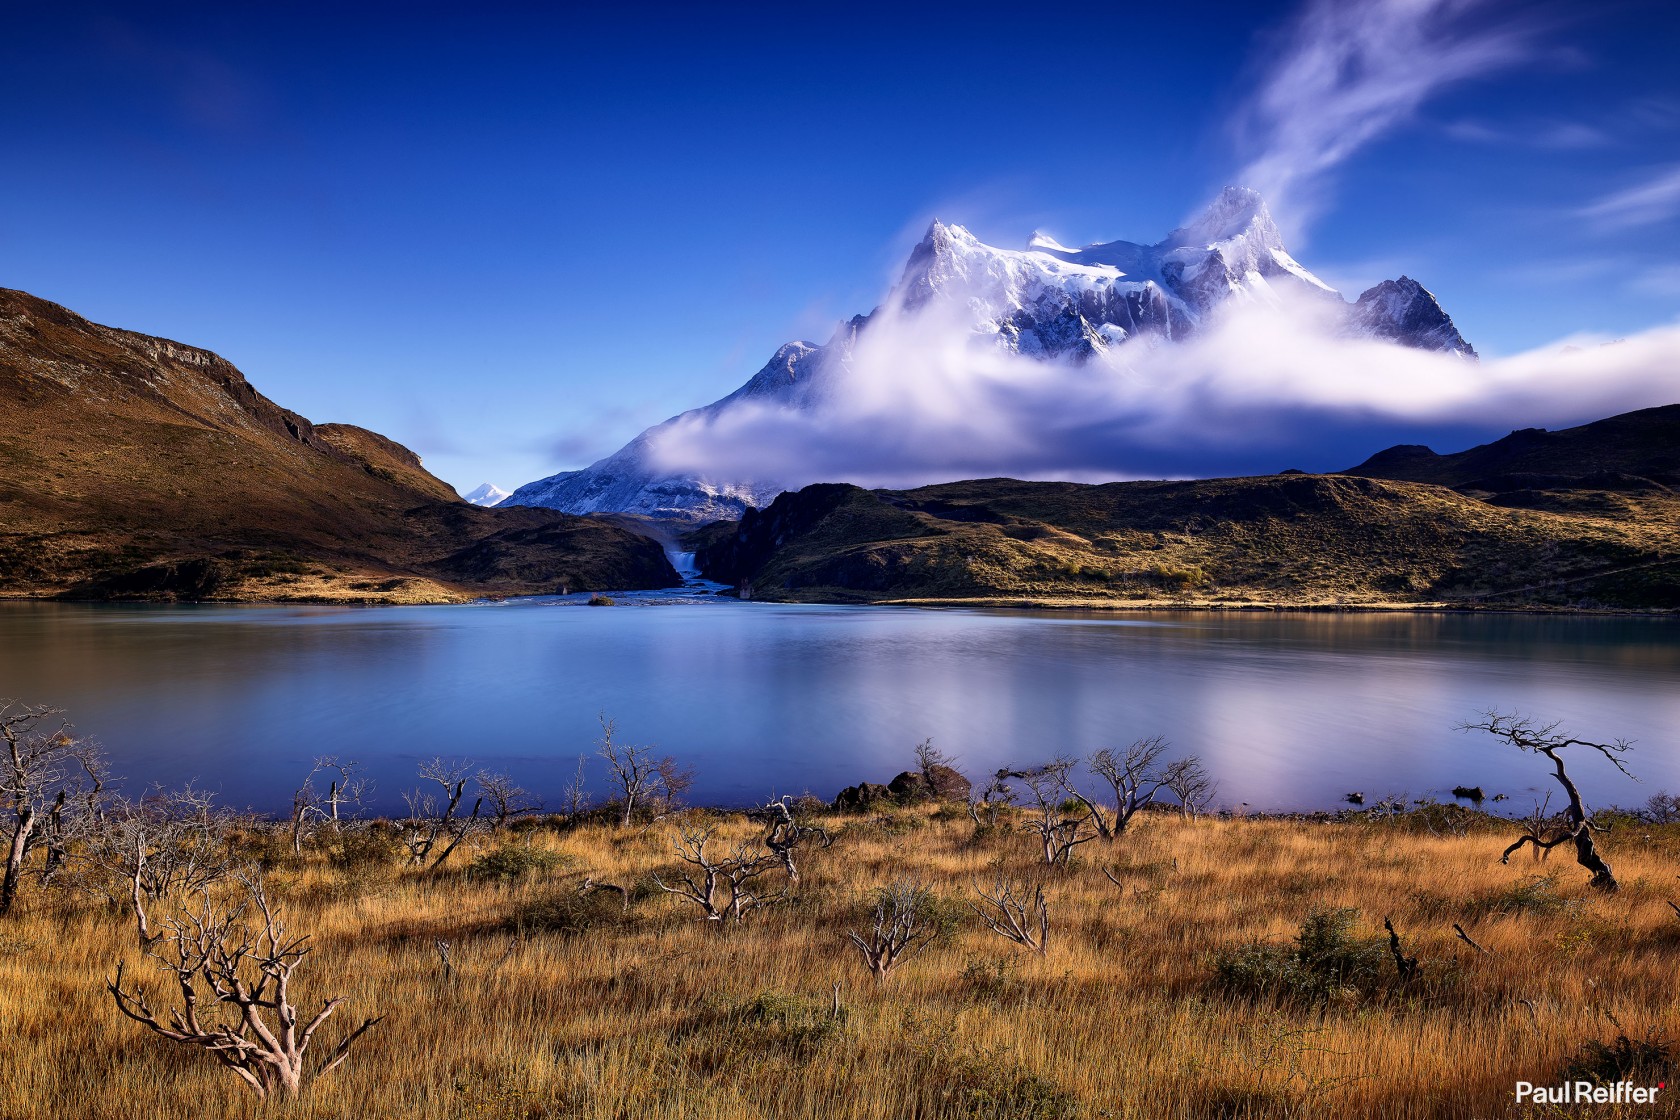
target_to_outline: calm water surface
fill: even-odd
[[[130,787],[197,780],[236,805],[281,811],[313,755],[335,754],[364,760],[377,781],[379,808],[393,809],[419,761],[442,754],[505,770],[552,803],[598,734],[597,713],[611,714],[628,740],[656,743],[697,770],[696,799],[725,804],[807,789],[825,797],[858,780],[885,781],[908,764],[912,744],[930,735],[974,774],[1162,733],[1181,751],[1200,753],[1220,783],[1220,802],[1262,809],[1334,807],[1346,792],[1438,794],[1461,783],[1509,793],[1520,808],[1548,781],[1537,760],[1452,728],[1490,706],[1561,720],[1582,736],[1635,739],[1635,784],[1586,755],[1575,768],[1590,798],[1632,806],[1661,788],[1680,791],[1680,621],[1589,617],[1171,613],[1130,615],[788,606],[691,597],[589,609],[574,598],[449,607],[381,608],[0,604],[0,694],[67,708],[79,731],[101,740]]]

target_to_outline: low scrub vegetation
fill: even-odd
[[[0,1117],[116,1120],[245,1115],[268,1107],[292,1117],[735,1120],[775,1117],[1053,1120],[1331,1117],[1463,1118],[1513,1115],[1515,1083],[1667,1078],[1680,1025],[1671,990],[1680,937],[1680,822],[1649,811],[1595,837],[1591,861],[1615,868],[1616,890],[1596,885],[1579,849],[1528,844],[1501,863],[1514,821],[1468,809],[1448,829],[1403,804],[1311,818],[1267,819],[1184,809],[1164,745],[1150,739],[1096,760],[1105,795],[1091,794],[1062,762],[1002,774],[970,804],[883,804],[850,815],[784,799],[741,813],[686,809],[675,800],[684,776],[668,759],[614,740],[607,720],[603,757],[620,762],[608,809],[541,813],[501,776],[427,762],[438,795],[395,820],[335,819],[330,782],[315,784],[326,809],[267,822],[225,814],[201,794],[161,795],[83,815],[69,799],[19,865],[10,912],[0,918],[0,1023],[5,1026]],[[53,723],[41,721],[43,772],[87,794],[89,772]],[[238,1026],[244,1013],[269,1026],[273,1043]],[[286,1041],[285,1021],[320,1032]]]

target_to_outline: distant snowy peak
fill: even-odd
[[[487,507],[497,505],[511,493],[489,483],[484,483],[463,497],[466,502],[479,506]]]
[[[1473,347],[1462,336],[1435,296],[1410,277],[1403,276],[1396,280],[1385,280],[1362,294],[1349,313],[1350,328],[1354,334],[1398,343],[1413,348],[1459,354],[1470,359],[1477,356]]]
[[[1152,245],[1115,240],[1072,249],[1043,232],[1035,232],[1021,251],[990,247],[962,226],[934,221],[912,251],[884,309],[845,322],[827,343],[789,342],[733,394],[647,430],[616,453],[582,470],[560,473],[520,487],[503,504],[545,506],[573,513],[624,512],[696,522],[737,517],[747,508],[764,506],[784,488],[777,479],[716,478],[672,473],[658,465],[652,448],[676,425],[711,424],[739,403],[815,413],[844,403],[853,344],[884,314],[933,332],[967,328],[970,342],[1036,358],[1081,362],[1137,340],[1175,342],[1193,337],[1224,307],[1275,308],[1300,297],[1319,302],[1348,335],[1474,357],[1473,351],[1432,295],[1408,277],[1379,284],[1352,304],[1292,258],[1262,198],[1253,190],[1227,186],[1200,215]]]
[[[1230,301],[1276,306],[1286,291],[1304,291],[1340,302],[1339,294],[1291,258],[1261,197],[1250,189],[1227,187],[1199,217],[1152,246],[1117,240],[1073,249],[1039,231],[1022,252],[989,247],[964,228],[935,221],[912,252],[894,295],[911,311],[941,300],[968,312],[974,332],[995,336],[1002,347],[1033,356],[1086,358],[1143,334],[1175,341],[1190,336],[1207,316]]]

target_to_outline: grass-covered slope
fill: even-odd
[[[703,571],[755,598],[815,601],[1039,602],[1056,604],[1495,605],[1669,608],[1680,606],[1680,500],[1664,489],[1618,494],[1610,508],[1556,512],[1500,506],[1439,486],[1334,475],[1288,474],[1270,477],[1093,485],[989,479],[899,491],[867,491],[852,486],[820,485],[785,495],[739,522],[716,525],[691,536]]]
[[[659,545],[622,528],[543,510],[482,510],[464,503],[407,448],[373,432],[347,425],[317,425],[267,399],[231,364],[209,351],[92,323],[63,308],[20,292],[0,289],[0,595],[63,595],[102,598],[439,600],[474,594],[666,586],[676,579]]]

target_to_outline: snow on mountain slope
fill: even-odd
[[[1073,249],[1037,232],[1022,251],[987,246],[963,227],[934,222],[910,256],[885,308],[903,320],[962,324],[975,339],[1028,358],[1083,363],[1125,344],[1178,342],[1194,336],[1215,314],[1228,307],[1278,308],[1302,297],[1341,317],[1344,334],[1475,357],[1432,295],[1410,278],[1383,282],[1352,305],[1290,256],[1262,199],[1254,191],[1228,186],[1199,217],[1152,246],[1117,240]],[[565,472],[521,486],[503,504],[545,506],[573,513],[624,512],[696,522],[737,517],[747,508],[764,505],[785,488],[775,479],[714,478],[661,471],[652,452],[662,433],[677,425],[708,424],[745,401],[812,413],[821,412],[847,391],[847,366],[852,345],[882,309],[844,324],[826,344],[787,343],[745,385],[720,401],[673,418],[644,432],[618,452],[580,471]]]
[[[487,507],[496,505],[511,493],[487,482],[482,484],[469,493],[463,496],[463,500],[471,504]]]
[[[1396,281],[1384,281],[1363,293],[1348,314],[1348,330],[1353,336],[1383,339],[1420,349],[1445,351],[1475,357],[1475,350],[1459,333],[1434,296],[1413,279],[1403,276]]]

